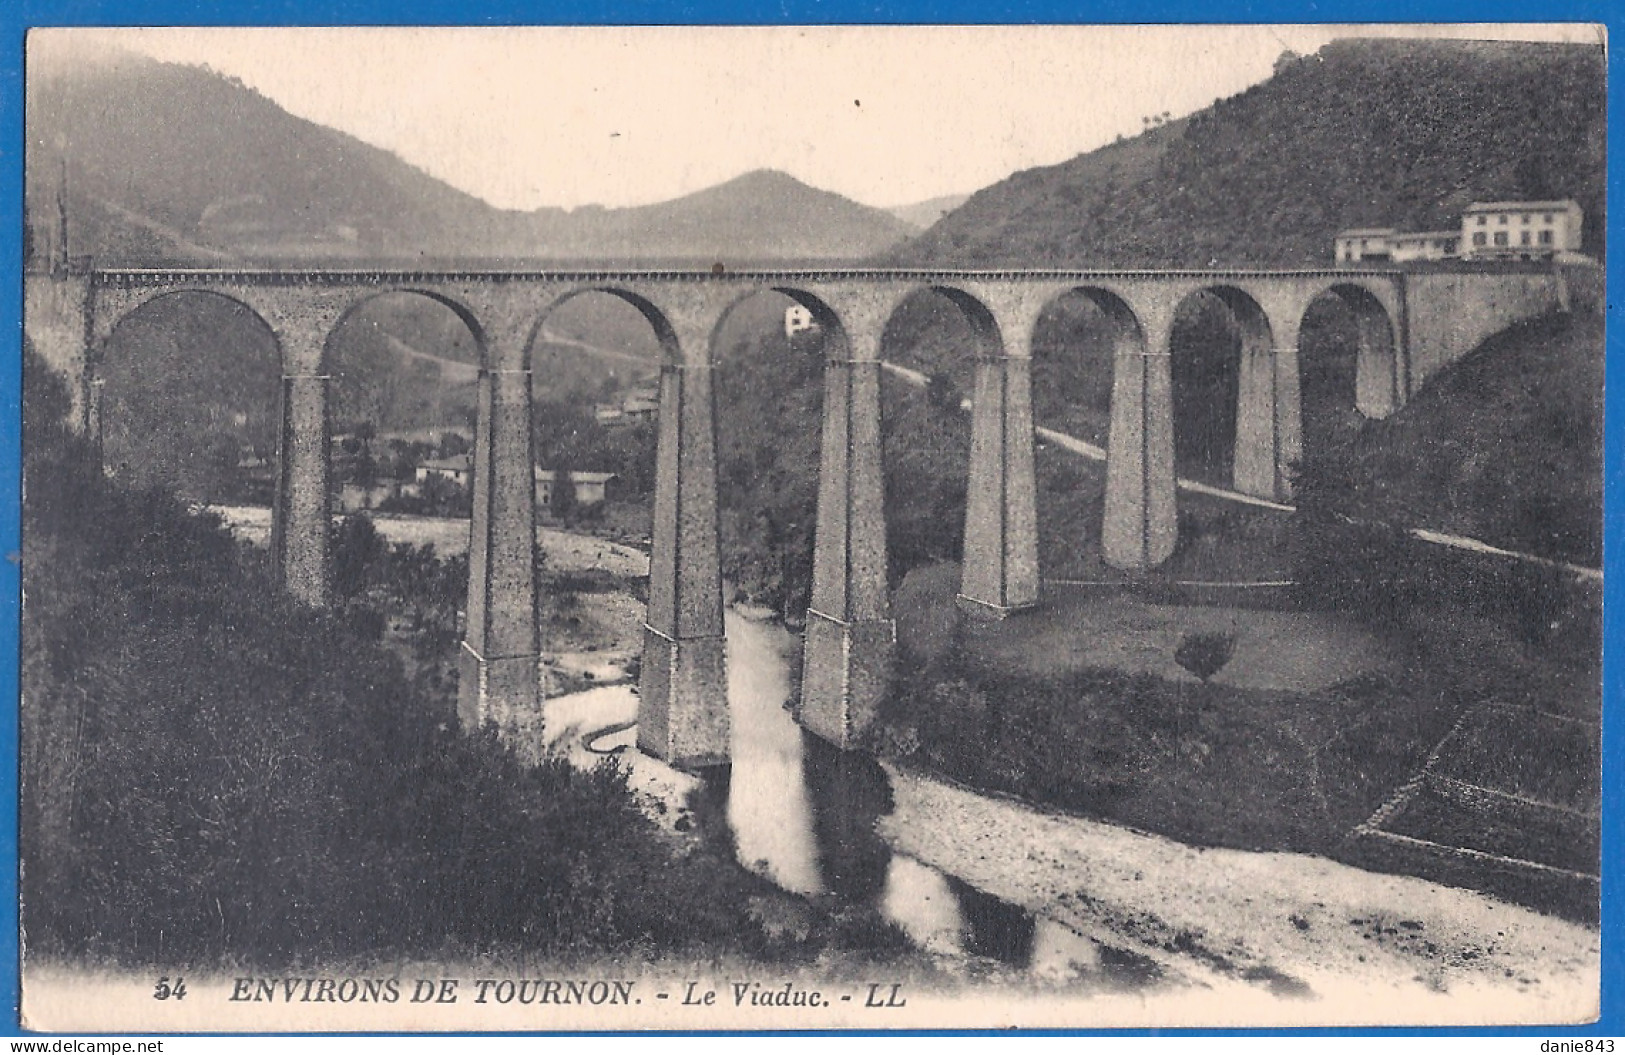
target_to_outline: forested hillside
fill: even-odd
[[[1464,206],[1475,200],[1575,198],[1585,210],[1585,250],[1600,257],[1603,243],[1606,128],[1605,56],[1599,46],[1360,39],[1336,42],[1307,57],[1284,56],[1272,79],[1189,117],[1048,168],[1024,171],[981,191],[923,235],[887,256],[893,262],[962,266],[1075,265],[1105,266],[1314,265],[1329,263],[1335,231],[1354,226],[1391,226],[1416,230],[1454,227]]]
[[[397,254],[471,236],[478,239],[492,212],[489,206],[348,135],[294,117],[243,84],[211,72],[125,53],[66,69],[43,69],[30,76],[27,100],[29,214],[37,224],[65,175],[73,250],[105,264],[217,263],[223,259],[287,256]]]
[[[1446,370],[1391,419],[1367,423],[1332,466],[1310,465],[1309,473],[1333,470],[1339,508],[1365,516],[1455,532],[1523,551],[1594,567],[1601,567],[1603,495],[1603,321],[1600,312],[1582,311],[1569,315],[1552,315],[1507,329]]]
[[[671,201],[630,208],[503,210],[438,180],[389,152],[291,114],[244,84],[209,70],[119,52],[70,67],[31,69],[27,97],[27,199],[33,232],[54,227],[58,192],[65,181],[72,252],[106,266],[208,266],[231,262],[455,265],[459,262],[573,261],[747,264],[776,260],[856,260],[883,251],[920,228],[887,212],[811,187],[779,171],[756,171]]]

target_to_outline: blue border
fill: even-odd
[[[1272,0],[1231,0],[1220,9],[1209,0],[1103,0],[1088,6],[1053,0],[834,0],[577,0],[569,4],[495,0],[240,0],[228,6],[204,0],[25,0],[0,7],[0,233],[0,334],[0,516],[0,639],[0,703],[18,699],[20,436],[20,380],[23,97],[22,56],[27,27],[59,25],[347,25],[682,24],[913,23],[1338,22],[1563,21],[1603,23],[1611,39],[1625,40],[1625,6],[1613,0],[1341,0],[1309,4]],[[1617,542],[1625,522],[1625,440],[1625,350],[1618,325],[1625,289],[1618,202],[1625,201],[1625,165],[1615,164],[1625,126],[1619,55],[1609,51],[1609,216],[1608,329],[1605,536],[1603,861],[1603,894],[1602,1017],[1594,1026],[1549,1028],[1201,1030],[1179,1031],[1194,1036],[1296,1035],[1301,1036],[1625,1036],[1625,899],[1618,868],[1625,859],[1625,736],[1617,719],[1624,687],[1618,643],[1622,626]],[[0,1035],[20,1036],[16,868],[0,868],[0,990],[7,1002],[0,1014]],[[6,705],[0,719],[0,854],[16,862],[18,741],[15,710]],[[1149,1035],[1174,1031],[1123,1030],[1126,1035]],[[1052,1036],[1103,1031],[1041,1031]]]

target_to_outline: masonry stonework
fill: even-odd
[[[67,379],[70,399],[68,422],[76,431],[84,432],[86,427],[88,372],[86,363],[88,336],[87,332],[90,285],[90,276],[58,273],[29,273],[24,276],[24,330],[34,349],[50,367]]]
[[[729,757],[729,722],[718,525],[714,401],[708,349],[703,345],[682,362],[666,362],[661,372],[656,484],[653,513],[650,585],[645,627],[638,722],[638,745],[645,752],[687,769],[724,763]]]
[[[1000,617],[1038,603],[1039,580],[1030,359],[1024,356],[981,357],[976,361],[960,599],[961,607],[970,614]]]
[[[889,685],[894,644],[887,584],[879,393],[881,332],[901,299],[925,287],[951,297],[988,333],[1007,335],[1012,353],[987,354],[977,365],[962,594],[989,611],[1016,609],[1037,599],[1036,502],[1032,451],[1030,336],[1044,303],[1074,288],[1096,296],[1117,322],[1102,537],[1104,559],[1117,568],[1145,571],[1169,559],[1178,540],[1169,339],[1174,308],[1194,291],[1213,290],[1263,309],[1243,352],[1234,483],[1248,494],[1284,498],[1302,445],[1296,344],[1298,324],[1312,299],[1330,291],[1353,300],[1361,331],[1355,398],[1370,418],[1390,414],[1430,377],[1499,328],[1561,306],[1561,284],[1548,273],[1337,271],[1112,272],[1028,271],[563,272],[499,273],[97,271],[81,276],[27,276],[25,332],[53,367],[68,375],[77,423],[86,428],[100,362],[119,320],[152,297],[193,290],[232,297],[254,311],[275,333],[283,356],[282,423],[273,549],[286,590],[306,604],[328,604],[328,423],[325,342],[344,314],[371,297],[390,292],[421,293],[450,306],[474,329],[482,350],[467,615],[458,713],[465,725],[492,724],[528,751],[540,742],[540,702],[528,341],[550,307],[582,291],[606,291],[638,306],[672,354],[662,381],[661,434],[639,741],[646,751],[692,766],[726,760],[727,721],[709,340],[732,303],[763,289],[785,292],[843,337],[828,360],[812,606],[806,632],[801,720],[811,731],[842,747],[860,733]]]
[[[879,358],[851,359],[838,349],[825,365],[824,411],[811,602],[806,625],[800,719],[805,728],[838,747],[847,747],[871,722],[888,687],[895,634],[888,597],[879,387]]]
[[[1509,326],[1561,308],[1561,282],[1557,274],[1544,270],[1536,272],[1469,273],[1423,273],[1407,276],[1405,302],[1410,372],[1401,389],[1407,395],[1415,392],[1441,369],[1461,358],[1488,337]]]

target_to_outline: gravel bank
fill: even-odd
[[[898,849],[1032,912],[1057,919],[1099,940],[1150,955],[1198,987],[1170,1001],[1189,1004],[1205,1023],[1253,1020],[1261,998],[1269,999],[1271,1020],[1307,1023],[1492,1023],[1577,1022],[1596,1016],[1600,981],[1600,937],[1595,931],[1469,892],[1406,877],[1370,873],[1311,855],[1197,849],[1174,841],[1079,818],[1053,815],[889,768],[897,808],[879,822],[882,835]]]

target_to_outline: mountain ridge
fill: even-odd
[[[212,71],[121,52],[81,66],[36,72],[28,82],[26,196],[31,229],[52,225],[60,173],[65,173],[73,252],[109,266],[240,263],[281,264],[488,261],[505,259],[728,264],[781,260],[855,261],[867,258],[919,230],[886,212],[804,184],[790,175],[761,169],[668,202],[625,208],[501,210],[356,137],[292,115],[248,86]]]

